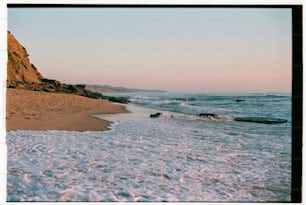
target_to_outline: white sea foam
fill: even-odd
[[[261,140],[257,139],[258,134],[249,133],[247,137],[237,132],[233,135],[229,135],[222,131],[215,128],[213,123],[193,122],[193,126],[186,126],[179,120],[171,120],[160,118],[117,122],[116,129],[106,132],[76,132],[54,131],[10,131],[7,136],[8,152],[8,201],[218,201],[290,201],[290,139],[274,141],[263,133],[259,133]]]
[[[270,125],[229,121],[215,121],[211,119],[185,113],[179,113],[166,110],[162,107],[155,109],[142,108],[130,104],[126,108],[132,112],[113,115],[102,115],[96,116],[114,122],[111,126],[111,130],[104,132],[32,131],[12,131],[7,133],[8,156],[7,201],[196,201],[225,202],[241,201],[246,202],[279,201],[290,201],[291,185],[291,124],[287,123],[275,125]],[[222,106],[220,110],[227,107],[241,109],[231,114],[249,114],[249,107],[247,103],[240,105]],[[158,118],[152,120],[148,115],[159,112],[163,114]],[[288,116],[286,106],[279,115]],[[272,104],[262,109],[271,112]],[[188,107],[189,103],[180,104],[184,107]],[[150,98],[150,100],[160,100],[160,98]],[[211,107],[217,111],[219,107]]]

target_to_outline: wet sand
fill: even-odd
[[[124,106],[102,100],[98,100],[71,94],[53,93],[15,89],[7,89],[6,102],[6,127],[7,131],[14,130],[56,130],[79,131],[104,131],[108,129],[110,122],[106,120],[96,118],[92,115],[103,114],[110,114],[127,112]]]

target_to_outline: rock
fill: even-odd
[[[128,98],[120,97],[107,97],[106,95],[106,97],[109,101],[121,103],[126,104],[128,103]]]
[[[150,118],[157,118],[161,116],[161,113],[157,113],[153,114],[150,114]]]
[[[210,117],[217,118],[218,116],[218,115],[211,113],[200,113],[199,116],[202,117]]]
[[[103,99],[104,96],[100,93],[94,92],[84,89],[84,96],[96,99]]]
[[[77,91],[77,87],[73,85],[68,85],[67,90],[68,88],[69,92],[74,93]]]
[[[42,82],[54,84],[58,84],[60,82],[52,79],[50,79],[42,78],[41,81]]]
[[[261,123],[266,124],[272,124],[285,123],[288,121],[284,119],[275,118],[261,117],[238,117],[233,119],[236,121],[247,122]]]

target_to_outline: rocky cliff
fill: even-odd
[[[38,72],[37,68],[32,64],[31,64],[29,59],[29,55],[26,50],[16,39],[12,34],[8,32],[7,36],[8,42],[8,51],[7,74],[7,83],[8,87],[25,88],[29,86],[28,83],[30,84],[32,83],[37,84],[41,83],[41,79],[43,79],[42,75]]]
[[[73,85],[63,84],[56,80],[44,78],[35,66],[30,62],[29,55],[26,50],[16,39],[10,32],[7,33],[8,45],[8,51],[7,74],[7,87],[10,88],[24,89],[38,91],[54,92],[69,93],[75,94],[87,97],[96,98],[103,98],[102,94],[86,90],[84,85]]]

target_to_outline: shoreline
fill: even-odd
[[[108,113],[101,114],[97,114],[93,115],[94,117],[108,121],[112,123],[123,121],[137,120],[140,119],[148,119],[150,118],[150,114],[153,114],[159,112],[163,112],[163,110],[159,110],[157,109],[144,107],[139,105],[132,104],[128,104],[124,106],[126,107],[127,112],[124,112],[112,114],[113,113],[107,114]]]
[[[113,122],[107,120],[95,117],[95,115],[106,114],[126,113],[129,112],[124,106],[107,101],[94,99],[71,94],[58,93],[54,93],[7,88],[6,99],[6,131],[25,130],[54,130],[77,131],[104,131],[109,130],[108,126]]]

